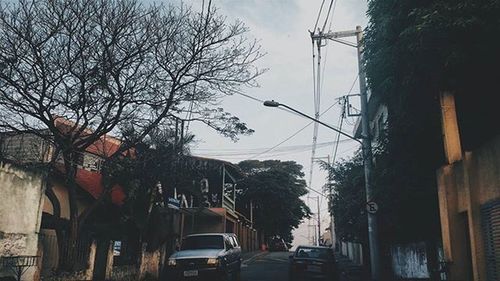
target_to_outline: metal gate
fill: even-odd
[[[486,263],[487,273],[487,281],[495,281],[500,280],[500,200],[488,203],[482,206],[481,210],[482,226],[484,236],[485,246]]]

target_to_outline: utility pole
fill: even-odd
[[[324,39],[328,39],[339,43],[357,48],[361,104],[362,145],[364,165],[365,189],[367,204],[373,201],[373,191],[371,175],[373,166],[370,127],[369,126],[368,97],[365,72],[363,57],[363,31],[361,27],[357,25],[356,30],[333,32],[323,32],[318,29],[318,33],[311,32],[311,39],[319,41]],[[368,222],[368,231],[370,255],[371,277],[371,281],[379,281],[381,277],[381,264],[379,246],[377,219],[376,214],[371,212],[367,212]],[[356,44],[341,39],[347,37],[356,37]]]
[[[364,64],[363,55],[364,44],[363,43],[363,32],[360,26],[356,26],[356,33],[358,60],[361,101],[361,116],[363,156],[364,162],[365,190],[367,203],[373,202],[373,190],[371,173],[373,169],[373,165],[371,141],[371,136],[369,122],[368,96]],[[367,212],[368,222],[368,232],[370,253],[372,280],[380,280],[381,276],[381,265],[379,248],[378,229],[377,217],[375,213]]]
[[[321,220],[320,207],[319,196],[316,197],[317,201],[317,208],[318,214],[317,212],[318,220],[318,234],[317,241],[317,246],[320,246],[321,234]]]

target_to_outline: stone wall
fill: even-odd
[[[151,276],[155,278],[159,277],[160,255],[160,251],[158,250],[153,252],[149,252],[145,250],[146,246],[144,243],[140,262],[139,275],[139,279],[137,280],[142,280],[145,276],[149,274]]]
[[[18,166],[6,163],[0,162],[0,256],[18,256],[23,255],[34,256],[38,256],[38,234],[40,230],[44,189],[42,173],[27,170]],[[23,280],[29,281],[34,280],[38,275],[36,267],[32,267],[23,276]],[[8,276],[10,272],[4,269],[0,269],[0,276]]]

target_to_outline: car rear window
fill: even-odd
[[[331,259],[333,258],[333,254],[331,249],[324,248],[317,248],[299,247],[296,252],[295,256],[299,258],[305,258],[326,259]]]
[[[224,241],[222,236],[218,236],[212,235],[211,236],[207,235],[208,236],[194,236],[188,237],[184,239],[181,248],[181,250],[208,249],[224,249]]]

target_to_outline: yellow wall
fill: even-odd
[[[60,205],[61,213],[61,218],[69,219],[70,215],[69,200],[68,193],[66,187],[60,183],[57,182],[52,184],[52,189],[58,200]],[[86,202],[89,200],[84,200],[81,198],[77,198],[77,202],[78,212],[80,215],[90,204],[90,202]],[[53,214],[53,208],[52,204],[45,194],[44,199],[43,212],[50,214]]]
[[[466,280],[468,273],[467,268],[471,266],[474,280],[486,280],[483,240],[481,229],[480,209],[483,204],[500,198],[500,135],[475,151],[465,153],[462,160],[443,167],[437,171],[443,243],[446,260],[454,262],[451,266],[451,279],[456,280]],[[470,262],[466,258],[468,250],[472,253]],[[467,243],[467,234],[469,235],[470,243]]]

